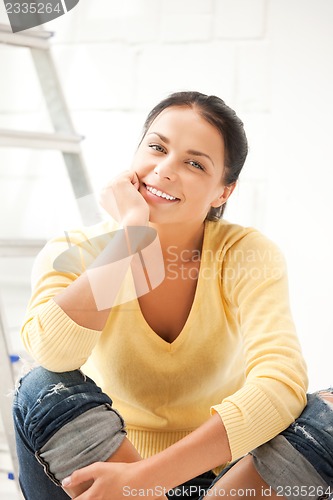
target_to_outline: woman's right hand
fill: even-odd
[[[103,208],[108,213],[123,226],[147,226],[149,219],[149,207],[145,200],[139,191],[140,183],[139,179],[135,171],[125,171],[116,177],[102,190],[100,198],[100,203]]]

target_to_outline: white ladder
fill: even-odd
[[[0,43],[29,48],[45,100],[48,112],[54,129],[54,133],[32,132],[0,129],[0,147],[44,149],[59,150],[63,157],[82,221],[86,225],[92,224],[100,220],[99,211],[89,179],[82,155],[80,142],[84,138],[76,133],[69,112],[64,96],[50,49],[49,41],[53,33],[39,29],[28,30],[13,34],[9,25],[0,24]],[[14,372],[11,360],[15,353],[11,353],[7,339],[5,315],[0,302],[0,414],[4,427],[15,478],[18,479],[18,470],[11,410],[12,398],[7,395],[14,387]],[[45,243],[43,241],[29,240],[2,240],[0,242],[0,258],[35,256]]]

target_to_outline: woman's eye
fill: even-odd
[[[150,148],[158,152],[162,152],[163,153],[165,152],[165,148],[162,146],[158,144],[149,144],[149,148]]]
[[[189,164],[195,168],[201,170],[205,170],[203,166],[199,163],[195,161],[191,160],[187,162],[189,163],[187,164]]]

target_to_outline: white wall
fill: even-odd
[[[53,51],[70,109],[78,131],[86,137],[83,145],[85,158],[96,191],[117,172],[128,167],[140,133],[143,120],[152,105],[172,91],[189,88],[217,94],[233,107],[244,121],[250,142],[250,154],[238,188],[227,208],[227,218],[239,223],[256,226],[277,242],[285,253],[289,267],[291,300],[295,319],[309,368],[311,389],[333,384],[331,361],[333,321],[330,309],[333,296],[333,267],[330,261],[333,251],[331,231],[333,168],[331,155],[333,99],[333,60],[331,52],[333,40],[333,4],[331,0],[95,0],[81,0],[77,7],[65,16],[45,25],[45,29],[54,30]],[[0,156],[1,237],[48,237],[78,223],[78,214],[60,156],[56,153],[2,150]],[[51,130],[28,51],[0,45],[0,127],[9,127]],[[12,272],[3,262],[0,267],[4,281],[12,279],[17,264],[12,263]],[[11,298],[9,309],[16,318],[15,300]],[[7,22],[2,3],[0,3],[0,21]]]

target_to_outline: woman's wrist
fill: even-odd
[[[128,227],[144,227],[148,226],[149,222],[149,210],[147,210],[146,213],[138,213],[132,212],[123,217],[121,221],[120,220],[121,225],[123,228]]]
[[[171,464],[163,460],[162,453],[131,464],[127,473],[127,491],[131,490],[133,493],[133,497],[135,492],[146,490],[153,492],[155,491],[157,497],[157,492],[166,494],[170,490],[179,484],[172,479],[174,476]]]
[[[140,484],[153,489],[167,491],[207,471],[215,468],[230,461],[231,457],[229,443],[224,425],[219,415],[215,414],[205,423],[184,438],[157,454],[134,464],[135,480],[139,480]]]

